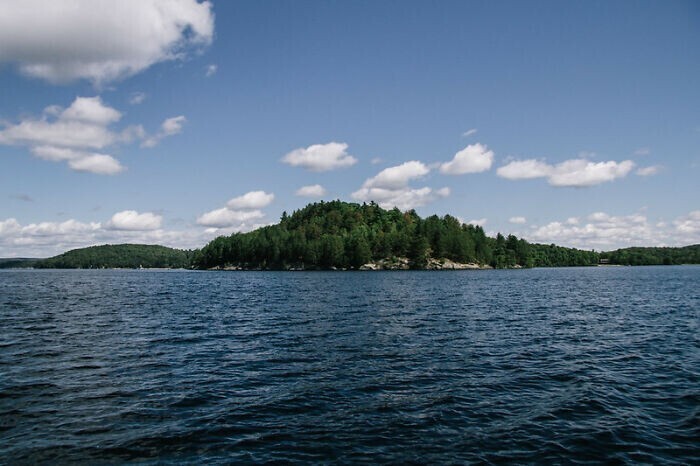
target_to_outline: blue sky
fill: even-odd
[[[69,3],[30,1],[0,3],[0,159],[0,256],[47,256],[72,248],[108,242],[152,242],[181,247],[199,247],[215,236],[276,222],[280,215],[319,199],[374,200],[387,207],[414,208],[422,215],[451,213],[466,222],[482,223],[487,232],[514,233],[533,241],[604,250],[631,245],[685,245],[700,241],[700,4],[691,1],[627,2],[421,2],[393,1],[218,2],[86,1]]]

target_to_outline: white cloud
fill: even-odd
[[[389,209],[396,207],[402,210],[407,210],[422,206],[449,195],[449,190],[442,189],[434,190],[430,187],[416,188],[417,189],[405,187],[398,189],[370,188],[363,188],[351,194],[353,198],[364,202],[374,201],[384,208]]]
[[[32,154],[42,159],[55,162],[67,162],[71,170],[110,175],[122,172],[126,169],[112,155],[96,151],[118,144],[126,144],[140,139],[157,143],[161,138],[179,133],[186,118],[182,116],[166,119],[156,136],[149,137],[141,125],[127,127],[119,134],[109,128],[121,119],[121,113],[103,102],[100,97],[77,97],[66,110],[56,105],[47,107],[40,118],[27,117],[15,124],[7,123],[0,130],[0,144],[26,146]]]
[[[83,0],[61,1],[23,0],[19,2],[0,2],[0,62],[16,64],[22,74],[56,83],[63,83],[86,78],[97,85],[137,74],[156,63],[183,58],[191,49],[208,45],[213,40],[214,20],[210,2],[199,3],[195,0],[173,0],[166,2],[155,0]]]
[[[398,207],[399,209],[406,210],[425,205],[438,199],[449,196],[449,188],[442,188],[434,191],[431,187],[412,188],[408,186],[410,181],[421,178],[429,173],[430,169],[420,161],[409,161],[397,166],[391,167],[383,170],[375,176],[366,180],[361,188],[352,194],[352,198],[363,201],[374,201],[384,208]]]
[[[363,187],[372,188],[398,189],[406,186],[411,180],[423,177],[429,173],[430,169],[424,164],[418,161],[409,161],[397,166],[387,168],[378,173],[376,176],[365,181]]]
[[[645,177],[654,175],[659,173],[663,167],[659,165],[653,165],[655,166],[642,167],[638,169],[635,173],[639,176],[641,176]]]
[[[306,148],[299,148],[286,154],[282,159],[283,162],[293,166],[299,166],[317,172],[328,171],[351,166],[357,163],[357,159],[346,152],[348,147],[346,143],[331,142],[327,144],[318,144],[312,145]]]
[[[162,123],[161,128],[162,132],[166,135],[172,135],[180,133],[185,122],[186,122],[186,118],[183,116],[179,116],[175,117],[169,118]]]
[[[47,107],[41,119],[27,118],[14,125],[10,124],[0,131],[0,143],[5,144],[37,146],[41,145],[59,147],[68,147],[88,149],[101,149],[116,142],[117,136],[107,128],[109,124],[119,119],[120,115],[116,110],[103,104],[99,97],[88,98],[82,97],[77,97],[69,108],[61,111],[55,118],[50,116],[56,113],[56,106]]]
[[[462,150],[456,153],[452,161],[444,163],[440,166],[440,172],[444,174],[457,175],[471,173],[477,173],[489,170],[493,164],[494,153],[484,145],[477,143],[468,146]]]
[[[611,161],[603,162],[594,162],[584,159],[570,159],[555,165],[550,165],[542,161],[533,159],[514,161],[498,168],[497,173],[500,177],[513,180],[538,178],[542,177],[547,178],[550,185],[560,187],[587,187],[615,180],[626,176],[635,166],[634,162],[627,160],[620,162]]]
[[[197,224],[211,228],[222,229],[228,229],[225,231],[240,231],[250,229],[258,224],[251,225],[251,221],[263,218],[265,215],[260,209],[269,205],[274,199],[274,194],[263,191],[252,191],[234,198],[228,201],[225,207],[213,210],[200,215],[196,220]]]
[[[111,224],[112,220],[105,222],[83,222],[72,219],[61,222],[44,222],[22,225],[13,217],[0,222],[0,257],[49,257],[72,249],[101,244],[135,243],[144,244],[160,244],[172,247],[185,248],[201,247],[213,238],[222,234],[222,230],[214,228],[204,230],[198,229],[165,230],[159,227],[155,229],[116,229]],[[147,217],[142,222],[141,227],[148,227]],[[133,220],[129,225],[136,227],[139,223]],[[240,228],[251,229],[257,225],[246,226]],[[156,223],[151,220],[151,228]]]
[[[700,210],[696,210],[689,213],[688,215],[677,218],[673,223],[677,232],[688,238],[688,242],[696,243],[700,242]]]
[[[693,211],[688,214],[677,218],[670,224],[666,222],[651,222],[646,215],[639,213],[621,216],[614,216],[604,212],[596,212],[589,215],[584,223],[573,217],[565,221],[554,221],[540,227],[534,227],[530,232],[523,232],[522,236],[531,241],[543,243],[553,243],[564,246],[576,247],[584,249],[609,250],[623,247],[638,246],[681,246],[700,242],[700,211]]]
[[[548,176],[552,168],[551,166],[542,161],[534,159],[526,159],[528,160],[514,161],[502,166],[497,169],[497,175],[504,178],[513,180],[526,179],[530,179]]]
[[[211,64],[206,67],[205,76],[208,77],[209,77],[215,74],[218,70],[218,66],[215,64]]]
[[[207,212],[197,218],[197,222],[199,225],[218,228],[222,228],[229,227],[246,222],[251,220],[263,218],[264,214],[260,210],[244,211],[234,211],[225,207]]]
[[[576,159],[563,162],[555,166],[552,174],[550,174],[548,180],[551,185],[556,186],[586,187],[606,182],[612,181],[618,178],[625,177],[634,167],[634,163],[628,160],[620,162],[611,161],[596,163],[581,159]]]
[[[473,135],[477,133],[479,131],[475,128],[473,128],[466,131],[461,135],[464,137],[468,137]]]
[[[78,121],[86,123],[93,123],[100,126],[104,126],[119,121],[122,116],[120,112],[108,106],[104,105],[100,97],[77,97],[69,108],[65,109],[58,117],[62,120],[67,120]]]
[[[324,187],[318,184],[313,185],[305,186],[298,189],[295,194],[302,197],[316,198],[320,198],[326,195],[327,191]]]
[[[146,93],[142,92],[134,92],[130,95],[129,100],[129,104],[134,105],[138,105],[144,102],[147,96]]]
[[[273,193],[267,193],[264,191],[251,191],[241,196],[235,197],[227,202],[227,208],[234,210],[257,209],[266,207],[273,201],[275,197]]]
[[[109,175],[118,174],[126,169],[115,159],[112,156],[104,154],[91,154],[80,158],[67,161],[70,168],[76,171],[87,172],[96,174]]]
[[[162,216],[151,213],[150,212],[140,213],[134,210],[126,210],[114,214],[106,226],[108,229],[137,231],[156,230],[160,228],[162,223]]]
[[[482,218],[480,219],[473,219],[466,222],[464,222],[464,223],[476,226],[478,226],[482,227],[486,225],[488,221],[486,218]]]
[[[516,217],[511,217],[509,220],[510,223],[517,224],[525,224],[527,221],[525,217],[521,216],[514,216]]]

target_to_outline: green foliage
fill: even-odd
[[[663,247],[635,247],[620,249],[610,252],[601,253],[601,259],[609,261],[610,264],[621,265],[668,265],[691,264],[700,264],[700,245],[693,245],[679,248]]]
[[[32,268],[39,259],[23,258],[0,258],[0,269],[21,268]]]
[[[193,254],[191,251],[184,251],[156,245],[122,244],[120,245],[103,245],[73,250],[51,258],[38,261],[33,266],[37,268],[178,268],[190,267]]]
[[[535,245],[511,235],[506,238],[499,234],[496,239],[487,237],[480,226],[465,225],[450,215],[439,217],[434,215],[422,220],[414,211],[402,212],[398,209],[384,210],[375,203],[361,204],[332,201],[311,204],[289,215],[284,213],[279,224],[265,227],[248,233],[235,233],[230,236],[216,238],[194,256],[194,266],[201,268],[225,267],[229,266],[247,268],[281,269],[302,267],[306,269],[357,268],[368,262],[395,257],[407,257],[412,268],[424,268],[430,259],[449,259],[456,262],[488,264],[498,268],[518,266],[522,267],[574,265],[594,265],[598,263],[598,253],[551,246]]]

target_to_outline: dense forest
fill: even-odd
[[[0,258],[0,269],[23,268],[27,268],[35,266],[33,265],[40,259],[26,258]]]
[[[248,233],[236,233],[226,237],[219,237],[195,253],[193,265],[198,268],[231,267],[273,269],[301,268],[306,269],[356,269],[367,263],[393,258],[407,258],[409,268],[424,269],[431,259],[444,259],[458,263],[475,263],[499,268],[549,266],[596,265],[599,259],[599,253],[549,245],[531,244],[512,235],[505,237],[499,233],[496,238],[488,238],[480,226],[468,225],[449,215],[439,217],[435,215],[422,219],[414,211],[402,212],[398,209],[386,210],[374,203],[360,204],[332,201],[311,204],[289,216],[284,213],[279,224],[265,227]]]
[[[615,250],[615,251],[601,253],[600,258],[604,261],[609,261],[610,264],[623,265],[669,265],[692,264],[700,264],[700,245],[693,245],[684,247],[633,247]]]
[[[165,268],[185,268],[191,265],[192,252],[175,249],[157,245],[125,244],[118,245],[102,245],[73,250],[51,258],[37,261],[32,265],[36,268]]]

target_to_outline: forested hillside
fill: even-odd
[[[51,258],[40,260],[32,265],[36,268],[166,268],[180,268],[189,267],[191,263],[191,252],[155,245],[126,244],[118,245],[102,245],[73,250]]]
[[[620,249],[614,251],[601,253],[601,259],[608,259],[610,264],[625,265],[669,265],[692,264],[700,264],[700,245],[692,245],[684,247],[635,247]]]
[[[496,238],[488,238],[480,226],[468,225],[449,215],[439,217],[435,215],[422,219],[414,211],[402,212],[398,209],[386,210],[374,203],[360,204],[332,201],[311,204],[289,216],[284,213],[279,224],[215,239],[194,255],[194,266],[201,268],[232,266],[246,268],[284,269],[291,268],[317,269],[346,268],[356,269],[367,263],[394,257],[407,258],[412,269],[423,269],[430,259],[446,259],[460,263],[476,263],[500,268],[519,266],[523,267],[544,266],[592,265],[598,264],[599,253],[554,246],[531,244],[512,235],[505,237],[499,234]]]

